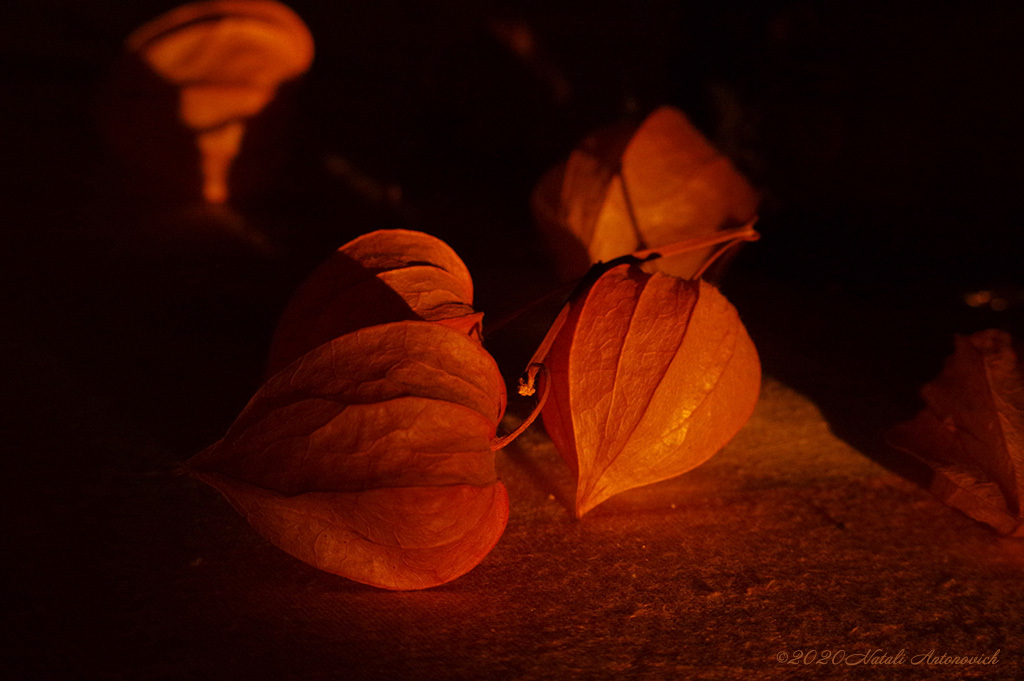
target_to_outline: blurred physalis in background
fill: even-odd
[[[1024,289],[1009,287],[993,287],[995,288],[970,291],[963,294],[962,299],[966,305],[972,308],[985,309],[995,312],[1002,312],[1014,309],[1019,309],[1024,302]]]
[[[314,52],[313,38],[304,22],[288,7],[273,0],[216,0],[183,5],[160,16],[137,29],[126,40],[124,57],[114,72],[101,103],[101,121],[111,141],[128,164],[149,173],[175,193],[200,194],[208,204],[228,201],[232,165],[241,149],[248,122],[275,101],[280,85],[303,74],[311,65]]]
[[[739,227],[756,219],[760,196],[728,158],[719,153],[680,110],[663,105],[638,125],[620,124],[597,131],[574,149],[566,161],[547,172],[537,184],[532,199],[533,214],[565,280],[581,276],[593,263],[610,260],[639,250],[653,249]],[[699,271],[714,251],[713,246],[653,261],[651,268],[686,279]]]

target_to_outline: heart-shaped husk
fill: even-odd
[[[365,328],[332,340],[301,357],[265,382],[223,438],[186,464],[194,476],[219,490],[261,535],[290,554],[317,567],[366,584],[397,590],[426,588],[450,581],[474,568],[497,542],[508,519],[508,499],[503,485],[497,481],[491,445],[505,404],[504,383],[493,359],[470,337],[446,326],[410,320]]]
[[[644,272],[635,266],[621,265],[606,271],[583,296],[571,302],[568,315],[545,360],[550,376],[550,392],[543,414],[544,425],[560,453],[577,477],[576,513],[578,517],[618,492],[674,477],[699,465],[725,445],[748,419],[757,400],[760,386],[760,368],[757,353],[733,306],[709,283]]]

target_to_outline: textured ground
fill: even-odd
[[[499,457],[499,470],[513,501],[511,523],[498,546],[477,569],[453,583],[425,592],[393,593],[356,585],[309,568],[263,542],[209,489],[169,473],[168,446],[123,422],[90,391],[47,400],[60,413],[74,404],[79,411],[57,427],[78,432],[74,439],[51,432],[15,450],[40,462],[58,447],[77,447],[73,462],[17,494],[15,596],[8,604],[8,664],[18,678],[453,678],[740,678],[789,678],[796,670],[777,661],[779,655],[848,656],[906,651],[905,672],[936,678],[1015,678],[1021,668],[1023,546],[1001,539],[938,503],[919,487],[883,468],[834,436],[812,402],[770,378],[752,421],[720,455],[687,476],[620,496],[577,522],[564,506],[571,481],[547,438],[535,429]],[[981,656],[1000,651],[998,664],[910,669],[913,656],[930,652]],[[58,375],[58,386],[74,388],[74,376]],[[872,666],[871,676],[888,677],[890,670]]]
[[[906,654],[900,667],[858,664],[863,678],[1012,679],[1024,675],[1024,542],[1005,540],[938,503],[922,487],[927,472],[884,449],[883,429],[914,412],[916,387],[936,372],[955,332],[1020,324],[1019,113],[1001,78],[1020,54],[1020,13],[993,7],[917,15],[886,2],[886,20],[793,2],[751,16],[693,3],[610,3],[583,16],[567,7],[522,3],[509,16],[529,20],[574,89],[560,105],[539,76],[502,50],[488,22],[508,16],[452,1],[365,9],[297,2],[321,45],[317,65],[297,100],[292,155],[275,185],[231,210],[208,211],[178,199],[151,197],[108,153],[92,119],[98,85],[124,34],[168,3],[53,3],[7,5],[3,19],[3,248],[0,252],[1,481],[6,546],[0,676],[11,679],[764,678],[783,679],[841,673],[829,663],[801,673],[779,658]],[[529,220],[527,195],[536,177],[592,125],[667,100],[684,105],[768,190],[761,242],[745,248],[724,283],[760,350],[767,378],[755,416],[723,452],[689,475],[615,498],[577,522],[566,508],[569,477],[539,426],[497,457],[512,498],[512,516],[501,542],[478,568],[453,583],[423,592],[385,593],[316,571],[263,542],[213,491],[174,473],[178,464],[220,436],[257,386],[272,326],[294,285],[336,245],[378,226],[418,228],[443,236],[462,253],[477,280],[479,306],[494,320],[550,288],[554,280]],[[516,373],[544,329],[544,318],[527,319],[488,340],[509,376]],[[992,286],[1008,292],[1008,310],[968,309],[962,293]],[[988,656],[999,650],[997,665],[913,665],[917,654]]]

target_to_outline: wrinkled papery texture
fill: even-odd
[[[221,440],[191,459],[187,465],[196,477],[219,490],[259,533],[286,552],[319,568],[369,585],[398,590],[427,588],[450,581],[474,568],[497,543],[508,519],[508,495],[496,477],[491,444],[505,405],[504,382],[493,359],[471,338],[447,326],[409,320],[360,329],[319,346],[266,381]]]
[[[566,322],[553,344],[546,361],[550,377],[550,393],[542,415],[545,427],[577,479],[576,513],[577,517],[619,492],[674,477],[701,464],[725,445],[750,417],[760,390],[760,368],[757,352],[733,306],[711,284],[644,272],[634,266],[622,265],[610,269],[598,279],[585,296],[573,301]]]
[[[473,285],[468,269],[453,249],[440,239],[421,232],[395,229],[375,231],[359,237],[339,248],[332,257],[315,270],[299,288],[285,309],[274,335],[268,361],[268,372],[273,374],[298,357],[328,340],[367,326],[403,320],[420,320],[436,322],[459,330],[478,339],[483,314],[473,311]]]
[[[566,163],[547,172],[533,194],[533,211],[567,279],[581,276],[592,263],[603,262],[643,249],[660,247],[749,223],[756,215],[760,197],[728,159],[716,151],[679,109],[662,107],[654,111],[639,127],[615,126],[594,134],[573,151]],[[657,260],[645,267],[682,277],[692,277],[713,251],[710,247]],[[631,203],[636,220],[635,227],[628,207]],[[623,181],[630,200],[627,204]]]
[[[985,330],[966,337],[956,337],[954,354],[947,359],[940,375],[920,391],[926,406],[913,420],[893,428],[888,435],[890,444],[921,459],[933,469],[932,491],[947,504],[1007,535],[1024,536],[1021,502],[1024,497],[1024,370],[1019,361],[1020,346],[1015,347],[1010,334],[997,330]]]
[[[275,96],[279,85],[304,73],[311,65],[314,49],[312,37],[304,22],[288,7],[272,0],[214,0],[183,5],[164,14],[136,30],[126,41],[127,50],[136,54],[160,77],[179,88],[179,118],[184,125],[196,132],[204,179],[204,197],[211,202],[224,202],[228,196],[227,179],[230,167],[240,148],[245,128],[244,121],[262,111]]]

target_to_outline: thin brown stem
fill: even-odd
[[[720,245],[714,253],[709,257],[705,261],[697,271],[692,275],[691,279],[694,280],[700,279],[703,275],[718,259],[735,246],[737,241],[725,243]]]
[[[492,451],[496,451],[508,445],[526,430],[535,420],[542,410],[548,398],[550,381],[548,378],[548,370],[544,365],[539,363],[529,365],[527,372],[532,374],[531,380],[531,384],[539,371],[543,375],[540,394],[533,409],[526,419],[512,432],[502,437],[495,439],[491,444]]]
[[[570,305],[566,304],[559,313],[531,358],[525,373],[526,381],[520,378],[518,391],[521,396],[531,396],[536,392],[535,381],[538,370],[543,368],[543,363],[547,356],[553,343],[564,324],[568,316]]]
[[[638,247],[642,248],[646,246],[646,242],[640,230],[638,221],[632,200],[630,195],[625,177],[620,163],[615,173],[619,177],[623,196],[630,222],[636,238]]]
[[[557,299],[564,299],[573,289],[577,284],[577,279],[559,286],[555,289],[537,298],[532,300],[519,308],[497,320],[496,322],[487,324],[485,330],[487,336],[491,336],[504,327],[517,319],[524,314],[544,305],[548,304]]]
[[[683,240],[656,248],[645,249],[631,253],[633,257],[644,259],[655,255],[665,258],[725,243],[731,244],[740,241],[757,241],[761,236],[752,228],[756,222],[756,218],[741,227],[720,231],[710,234]]]

